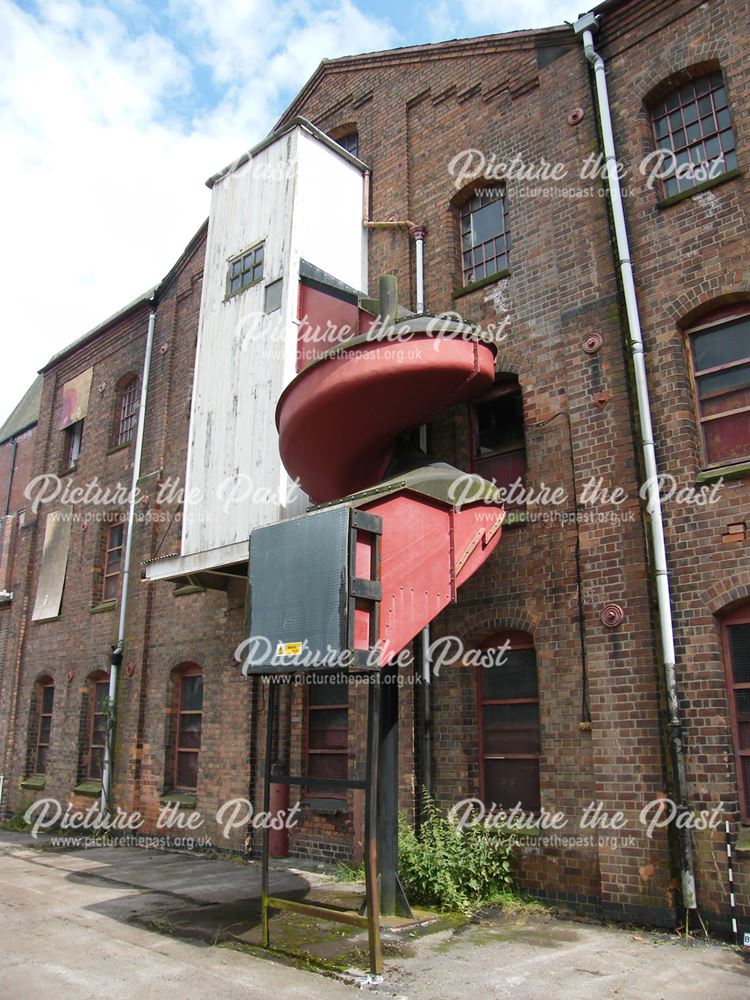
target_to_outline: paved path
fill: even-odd
[[[215,929],[242,920],[237,932],[250,929],[243,941],[257,938],[258,864],[235,864],[176,853],[123,847],[57,851],[32,849],[30,837],[0,831],[0,999],[5,1000],[41,1000],[74,997],[78,1000],[234,1000],[362,997],[357,987],[226,947],[211,947]],[[481,922],[418,937],[385,935],[385,979],[370,995],[424,1000],[750,1000],[750,958],[718,942],[683,942],[672,934],[631,930],[549,917],[494,914]],[[302,894],[318,878],[283,869],[272,872],[272,891]],[[171,936],[148,929],[153,924],[178,931]],[[318,932],[307,927],[301,936],[306,939]]]

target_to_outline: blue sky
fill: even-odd
[[[0,370],[0,422],[6,417],[48,357],[161,279],[208,213],[209,199],[204,180],[262,138],[323,57],[569,22],[587,5],[581,0],[409,0],[374,3],[367,0],[176,0],[158,4],[134,0],[42,0],[36,2],[0,0],[0,179],[4,238],[0,243],[0,271],[5,277],[3,348]]]

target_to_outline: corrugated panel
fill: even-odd
[[[65,579],[69,548],[72,522],[69,513],[65,511],[54,511],[47,515],[43,553],[32,620],[37,621],[50,619],[59,615]]]

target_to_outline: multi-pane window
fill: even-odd
[[[746,821],[750,821],[750,606],[746,605],[726,618],[723,624],[730,713],[737,766],[738,784],[741,816]]]
[[[107,715],[109,688],[109,679],[104,676],[100,675],[93,680],[91,715],[89,730],[88,772],[87,777],[93,780],[98,780],[102,779],[107,733]]]
[[[344,149],[355,157],[359,157],[358,140],[358,132],[355,129],[339,137],[337,137],[335,141]]]
[[[516,379],[500,377],[490,393],[480,401],[471,405],[471,420],[472,471],[505,490],[518,480],[523,485],[526,469],[526,453],[521,390]]]
[[[726,92],[721,71],[687,83],[673,91],[651,109],[656,147],[665,154],[662,167],[664,196],[669,197],[737,167],[736,144]]]
[[[226,293],[227,297],[237,294],[248,287],[262,281],[264,269],[264,243],[261,243],[233,259],[229,263],[227,278]]]
[[[521,632],[508,632],[495,635],[482,646],[487,650],[497,651],[494,665],[478,667],[480,754],[480,784],[483,801],[489,806],[511,808],[519,802],[525,811],[537,812],[540,807],[539,772],[540,740],[539,704],[536,657],[531,636]]]
[[[34,773],[41,775],[45,774],[50,741],[54,696],[54,681],[48,677],[38,681],[38,715]]]
[[[65,429],[64,456],[64,460],[63,464],[65,469],[75,469],[77,466],[82,444],[83,427],[84,421],[81,420],[74,423]]]
[[[314,680],[319,681],[310,685],[308,702],[307,725],[307,775],[316,778],[346,779],[348,771],[348,690],[345,676],[340,674],[318,674]],[[307,794],[314,796],[345,797],[341,787],[315,785],[307,788]]]
[[[123,547],[124,531],[124,523],[121,519],[106,525],[105,543],[102,576],[102,601],[115,600],[118,592]]]
[[[698,417],[702,434],[705,463],[710,466],[737,462],[750,458],[750,314],[706,323],[689,331],[690,346],[695,380]]]
[[[505,270],[509,267],[510,235],[506,192],[503,186],[479,192],[464,204],[460,213],[461,243],[463,284],[466,285]]]
[[[138,376],[131,376],[120,386],[118,394],[117,417],[115,440],[115,445],[122,445],[131,440],[137,422],[138,402]]]
[[[174,786],[178,789],[194,791],[197,787],[199,754],[201,745],[203,701],[203,675],[200,667],[193,665],[183,669],[177,676],[178,690],[178,706],[176,730]]]

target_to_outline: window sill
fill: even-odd
[[[166,792],[161,796],[159,801],[162,806],[175,805],[180,808],[191,809],[195,809],[197,802],[197,795],[193,793],[173,791],[175,792]]]
[[[454,288],[453,293],[454,300],[462,297],[487,286],[509,277],[511,273],[510,269],[505,269],[494,274],[478,280],[459,288]]]
[[[100,796],[102,792],[102,785],[100,781],[94,780],[85,781],[74,787],[73,792],[76,794],[94,798]]]
[[[663,210],[705,191],[737,178],[744,172],[739,167],[732,170],[694,186],[687,190],[683,191],[657,202],[656,207],[659,210]]]
[[[44,776],[31,776],[20,782],[20,786],[22,789],[37,790],[43,790],[45,786],[45,780]]]
[[[750,475],[750,461],[746,461],[725,466],[702,470],[696,477],[698,483],[701,484],[715,481],[721,478],[726,479],[733,479],[742,478]]]
[[[96,614],[111,611],[117,609],[117,599],[107,601],[98,603],[100,604],[95,605],[90,608],[90,614]]]
[[[111,455],[130,448],[131,440],[126,441],[121,444],[110,447],[107,451],[107,455]]]
[[[347,814],[349,810],[346,800],[337,798],[313,797],[307,797],[302,800],[302,806],[308,808],[313,812],[326,815]]]

